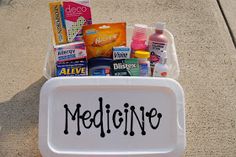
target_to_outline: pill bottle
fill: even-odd
[[[136,58],[138,58],[139,62],[140,72],[140,76],[149,76],[151,75],[150,62],[148,59],[150,58],[150,52],[146,51],[135,51],[134,56]]]
[[[92,58],[88,60],[89,74],[91,76],[110,76],[111,72],[112,59],[110,58]]]

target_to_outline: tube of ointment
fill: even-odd
[[[67,38],[64,19],[63,7],[61,6],[61,2],[51,2],[49,3],[51,18],[52,25],[54,36],[55,42],[58,46],[58,44],[62,44],[67,43]]]

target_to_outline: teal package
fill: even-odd
[[[114,60],[112,66],[112,74],[115,76],[140,76],[139,63],[137,58],[134,58],[130,59],[126,59],[118,60]]]

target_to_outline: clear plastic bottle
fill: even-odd
[[[168,68],[167,61],[167,52],[165,51],[163,51],[162,54],[160,61],[161,62],[156,63],[154,67],[153,77],[166,77],[168,74],[169,66]]]
[[[137,58],[138,58],[139,62],[140,74],[140,76],[151,76],[150,61],[148,60],[150,57],[150,52],[146,51],[135,51],[134,57]]]

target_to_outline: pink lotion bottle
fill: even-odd
[[[131,58],[134,58],[134,52],[138,50],[145,51],[147,48],[146,42],[147,38],[147,25],[139,24],[135,24],[133,32],[132,40],[131,45]]]
[[[152,73],[155,65],[155,64],[160,62],[162,55],[163,52],[166,51],[167,46],[168,42],[168,40],[166,36],[164,35],[165,23],[159,22],[158,22],[155,27],[155,33],[151,35],[150,35],[148,43],[148,49],[150,53],[150,62]]]

